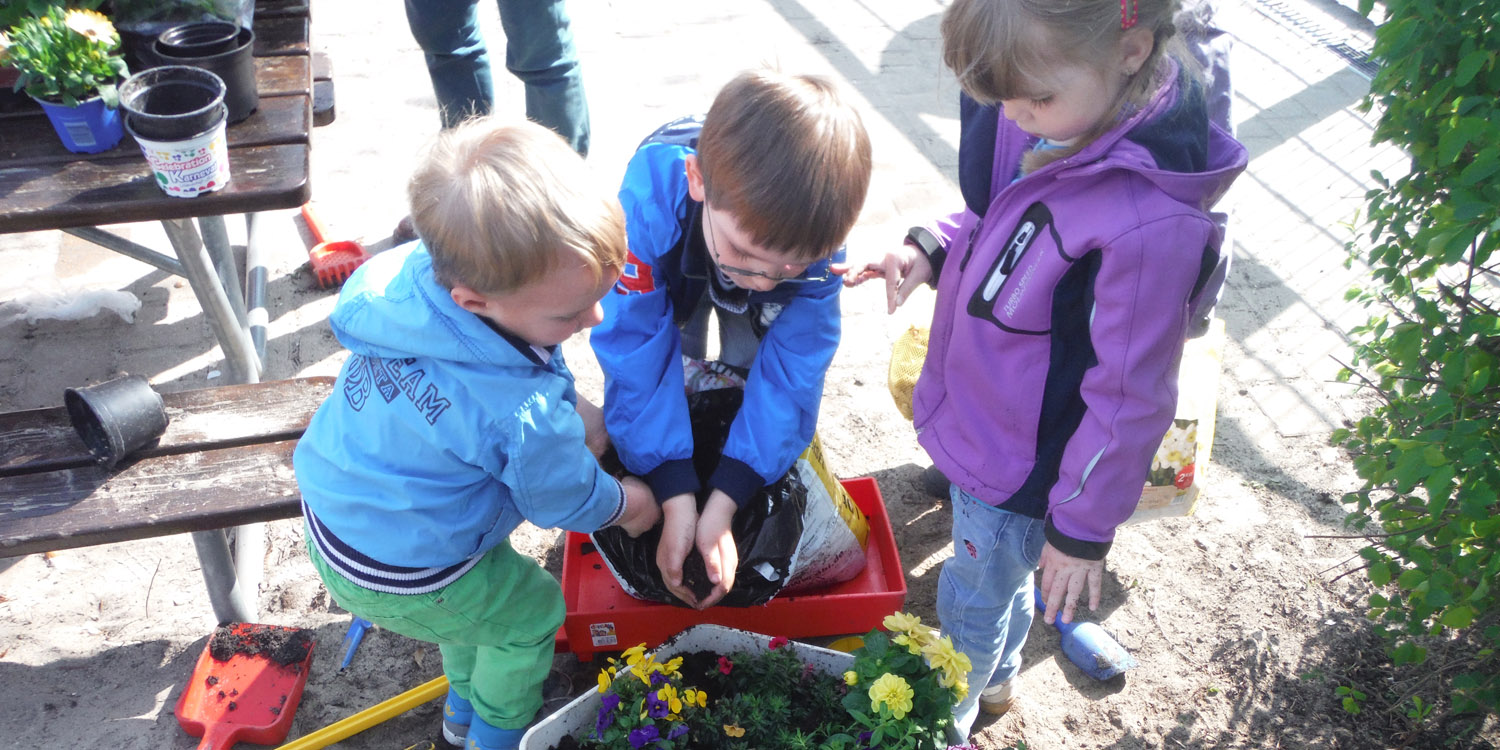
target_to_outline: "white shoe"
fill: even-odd
[[[1016,680],[1014,678],[1003,683],[987,687],[980,692],[979,699],[979,707],[985,713],[997,716],[1004,715],[1013,707],[1015,701],[1014,688]]]

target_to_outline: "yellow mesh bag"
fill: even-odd
[[[929,331],[927,327],[912,326],[894,341],[888,371],[888,387],[898,410],[908,420],[913,419],[913,392],[924,363],[928,347],[928,337]]]

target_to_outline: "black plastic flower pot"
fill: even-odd
[[[237,39],[240,34],[240,28],[237,24],[221,21],[205,21],[178,25],[168,29],[159,35],[157,43],[161,54],[177,58],[198,58],[216,55],[233,50],[238,46]]]
[[[191,66],[174,65],[152,68],[133,75],[119,89],[121,105],[128,114],[127,120],[133,134],[154,141],[177,141],[187,139],[206,130],[216,122],[225,98],[225,82],[213,72]]]
[[[154,43],[153,52],[166,65],[190,66],[213,72],[222,79],[226,87],[224,101],[228,106],[230,123],[239,122],[252,114],[258,105],[258,95],[253,57],[255,35],[249,28],[240,28],[230,48],[219,53],[204,55],[178,55],[164,43],[165,33]]]
[[[169,422],[162,398],[149,384],[145,378],[137,375],[129,375],[92,386],[66,389],[64,395],[65,405],[73,426],[86,446],[101,465],[111,469],[123,458],[158,439]]]

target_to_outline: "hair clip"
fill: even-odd
[[[1122,30],[1127,30],[1133,27],[1137,24],[1139,11],[1139,0],[1120,0],[1121,14],[1122,19],[1121,26]]]

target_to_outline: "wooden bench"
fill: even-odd
[[[193,531],[206,531],[300,515],[300,499],[291,462],[293,448],[316,408],[332,392],[333,377],[317,377],[211,388],[162,394],[170,421],[162,439],[107,471],[95,463],[72,427],[63,406],[0,414],[0,558]]]

